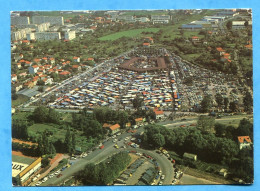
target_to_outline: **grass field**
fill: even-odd
[[[160,30],[159,28],[148,28],[144,29],[138,29],[130,30],[119,32],[112,34],[104,36],[99,38],[99,40],[104,40],[102,41],[109,40],[114,40],[118,39],[122,37],[135,37],[140,36],[142,32],[156,32]]]
[[[54,142],[58,140],[59,139],[63,141],[65,140],[65,138],[67,130],[58,125],[54,124],[41,124],[35,123],[37,124],[34,124],[29,127],[28,128],[29,135],[33,136],[37,136],[39,135],[46,130],[53,132],[53,134],[50,138],[50,141]],[[76,136],[76,145],[80,147],[84,151],[91,147],[95,143],[95,139],[87,139],[83,133],[82,131],[76,131],[75,134],[76,132],[75,138]]]
[[[14,107],[18,106],[23,103],[29,100],[29,98],[25,96],[20,94],[19,96],[18,94],[18,98],[16,100],[12,100],[12,107]]]

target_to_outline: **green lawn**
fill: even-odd
[[[109,40],[114,40],[118,39],[122,37],[133,37],[140,36],[142,32],[156,32],[160,30],[159,28],[148,28],[144,29],[138,29],[130,30],[119,32],[112,34],[104,36],[99,38],[99,40],[104,40],[102,41]]]
[[[38,135],[46,130],[53,132],[53,134],[50,138],[50,141],[56,142],[59,138],[60,139],[64,142],[67,130],[62,128],[61,126],[54,124],[41,124],[35,123],[37,124],[34,124],[28,128],[29,134],[29,135],[34,136],[38,136]],[[76,145],[80,147],[81,147],[82,151],[85,151],[90,148],[94,145],[96,140],[94,139],[87,139],[85,135],[84,135],[82,131],[76,131]]]
[[[240,122],[243,118],[248,118],[249,116],[250,120],[249,121],[253,123],[252,115],[236,115],[232,116],[222,117],[221,119],[217,119],[216,118],[215,123],[220,123],[226,125],[231,125],[235,127],[239,127],[238,126]]]
[[[18,106],[23,103],[29,100],[30,99],[26,96],[20,94],[19,96],[18,94],[18,98],[16,100],[12,100],[12,107],[14,107]]]
[[[201,55],[197,53],[198,54],[183,54],[182,56],[185,60],[192,61],[193,61]]]
[[[16,112],[13,116],[12,114],[12,119],[23,120],[27,120],[28,116],[32,115],[31,114],[31,112]]]

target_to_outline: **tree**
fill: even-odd
[[[142,107],[144,103],[143,104],[143,99],[141,98],[137,95],[132,101],[133,105],[134,108],[138,110]]]
[[[38,89],[38,91],[43,92],[44,90],[43,86],[39,86]]]
[[[46,122],[48,117],[48,109],[42,106],[40,106],[36,108],[35,109],[32,115],[32,119],[36,122],[41,123]]]
[[[226,96],[224,99],[224,108],[227,109],[228,108],[229,100]]]
[[[180,34],[183,38],[184,34],[184,30],[182,28],[180,31]]]
[[[226,126],[224,124],[216,123],[214,127],[216,136],[221,137],[225,134]]]
[[[43,168],[47,167],[50,163],[50,161],[48,157],[44,157],[41,162],[42,165],[40,166]]]
[[[55,111],[55,109],[49,108],[48,116],[47,121],[51,123],[59,124],[60,122],[60,118],[61,116],[59,112]]]
[[[159,133],[158,134],[154,134],[152,137],[152,141],[154,146],[158,148],[159,147],[161,147],[165,145],[165,139],[163,135]]]
[[[224,101],[222,95],[218,93],[217,95],[216,93],[216,101],[218,105],[218,107],[221,107],[222,106]]]
[[[201,129],[203,132],[207,132],[211,131],[214,126],[215,122],[215,118],[210,116],[206,116],[200,115],[202,116],[199,116],[197,123],[197,127]]]
[[[230,30],[232,29],[232,21],[228,21],[226,25],[227,29]]]
[[[65,137],[64,144],[66,152],[70,153],[71,155],[73,152],[73,148],[72,139],[71,132],[69,127],[67,127],[67,131]]]
[[[37,83],[37,85],[41,86],[45,85],[45,82],[43,80],[39,80]]]
[[[236,136],[249,136],[253,142],[253,124],[248,120],[244,118],[244,119],[241,120],[237,129],[236,130]]]
[[[12,121],[12,137],[15,138],[27,140],[28,138],[28,125],[27,121],[19,120],[17,119]]]
[[[248,91],[247,91],[244,98],[243,97],[244,109],[245,111],[251,113],[252,112],[253,100],[251,93]]]
[[[201,112],[206,113],[204,112],[209,112],[210,108],[211,110],[212,104],[212,100],[210,96],[209,95],[205,96],[201,102],[200,106],[201,104]]]
[[[235,141],[228,139],[224,138],[218,143],[218,147],[217,147],[220,159],[221,159],[222,163],[226,164],[230,164],[234,157],[238,154],[239,150],[238,146]]]
[[[235,102],[230,102],[229,107],[229,108],[232,112],[236,112],[238,109],[238,104]]]

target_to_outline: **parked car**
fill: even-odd
[[[57,174],[57,178],[61,177],[62,175],[63,174],[59,174],[58,176]]]

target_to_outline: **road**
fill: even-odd
[[[87,157],[78,159],[77,160],[73,160],[74,164],[69,168],[68,168],[63,171],[62,170],[62,175],[60,178],[54,177],[41,184],[40,186],[54,186],[59,185],[64,181],[71,177],[72,176],[76,173],[83,169],[86,164],[93,163],[97,164],[98,163],[104,160],[118,152],[123,151],[129,151],[134,150],[141,153],[145,153],[156,159],[165,177],[163,184],[168,185],[172,182],[174,174],[174,170],[172,166],[172,163],[164,156],[157,154],[155,151],[151,150],[146,150],[139,148],[132,148],[129,146],[126,148],[121,148],[124,145],[124,139],[131,136],[131,133],[126,132],[116,137],[119,141],[118,140],[117,144],[120,148],[120,149],[118,149],[114,148],[115,143],[113,143],[111,138],[106,142],[104,144],[104,148],[102,149],[97,148],[97,149],[90,153]],[[141,132],[143,131],[143,127],[142,127],[137,130],[137,132]]]

